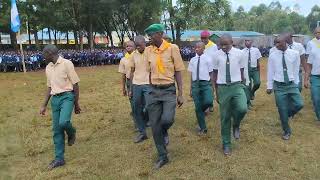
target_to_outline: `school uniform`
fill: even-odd
[[[320,122],[320,40],[319,40],[315,38],[308,42],[307,47],[306,53],[308,56],[308,58],[307,63],[312,65],[310,80],[311,88],[311,92],[314,110],[317,118]]]
[[[191,72],[192,76],[192,82],[191,87],[192,97],[194,101],[196,115],[200,129],[200,131],[207,131],[207,128],[205,120],[205,110],[210,107],[213,107],[213,102],[212,87],[210,79],[211,79],[209,73],[212,73],[213,69],[213,64],[211,59],[208,55],[204,54],[201,55],[197,55],[191,59],[188,67],[188,71]]]
[[[128,93],[131,89],[131,85],[130,76],[131,72],[130,59],[132,55],[127,53],[127,57],[123,57],[120,61],[119,65],[118,72],[125,75],[126,79],[125,85],[126,83],[126,90]],[[133,99],[131,98],[129,98],[129,99],[131,110],[132,115],[134,111],[134,106]],[[135,127],[137,127],[138,126],[136,121],[134,117],[133,119]]]
[[[241,50],[232,47],[228,54],[221,50],[217,51],[213,63],[213,69],[218,71],[217,80],[217,93],[220,109],[221,129],[222,143],[224,148],[230,148],[231,144],[231,137],[230,135],[232,119],[233,119],[233,130],[234,130],[240,127],[241,120],[243,119],[247,111],[247,100],[246,95],[244,89],[245,87],[242,83],[241,73],[241,69],[245,69],[245,59]]]
[[[149,61],[150,66],[151,78],[151,82],[150,91],[147,95],[147,109],[152,130],[153,137],[158,153],[159,158],[157,159],[160,161],[168,161],[166,143],[168,143],[168,132],[169,128],[173,125],[176,109],[177,102],[175,80],[175,72],[182,71],[185,69],[184,65],[178,46],[174,44],[169,43],[164,40],[159,48],[152,45],[147,51],[145,50],[147,60]]]
[[[253,99],[255,95],[255,93],[259,88],[261,83],[260,78],[260,69],[258,69],[258,62],[261,58],[262,57],[260,52],[258,48],[253,47],[249,48],[245,48],[242,50],[246,60],[247,58],[247,64],[249,75],[249,79],[246,80],[249,81],[250,99]]]
[[[140,134],[145,135],[146,135],[146,131],[145,130],[146,124],[148,121],[148,116],[146,110],[146,101],[145,99],[148,92],[149,94],[150,84],[150,78],[149,80],[150,70],[149,63],[146,57],[144,51],[143,53],[137,52],[139,51],[134,51],[129,61],[130,63],[130,67],[135,69],[134,70],[132,82],[132,92],[133,110],[133,114],[137,124]]]
[[[301,43],[293,42],[292,44],[288,44],[288,48],[296,51],[299,53],[300,58],[301,60],[301,56],[305,54],[306,54],[306,53],[305,49]],[[298,86],[300,93],[302,90],[302,85],[303,79],[302,77],[303,73],[302,68],[303,68],[300,64],[299,75],[299,82]]]
[[[290,49],[283,51],[276,49],[269,57],[268,62],[267,85],[267,89],[273,90],[274,92],[276,103],[280,117],[282,128],[284,132],[284,135],[291,135],[291,129],[288,122],[289,117],[292,117],[303,108],[303,103],[301,95],[298,88],[299,79],[300,59],[298,52]]]
[[[72,126],[71,119],[72,114],[74,106],[75,96],[73,92],[73,85],[79,82],[80,80],[74,69],[72,62],[61,57],[60,56],[55,64],[51,62],[46,66],[47,86],[51,88],[51,92],[50,93],[52,97],[51,100],[52,115],[53,125],[53,138],[55,149],[55,160],[64,160],[65,142],[65,131],[69,138],[76,133],[76,129]]]

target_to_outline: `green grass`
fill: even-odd
[[[274,96],[265,94],[265,78],[256,96],[253,109],[246,116],[241,127],[241,138],[238,142],[233,141],[233,153],[231,157],[225,157],[221,151],[219,108],[215,103],[215,111],[207,119],[209,130],[208,137],[198,137],[195,131],[196,121],[192,99],[188,97],[189,87],[189,75],[184,71],[184,92],[186,103],[177,112],[174,126],[170,130],[170,140],[169,151],[170,163],[158,171],[153,171],[153,164],[157,157],[150,130],[148,129],[149,140],[141,144],[134,144],[133,140],[135,136],[127,98],[121,96],[119,83],[120,79],[116,66],[106,66],[102,67],[82,68],[76,70],[81,78],[80,87],[81,92],[80,102],[83,112],[79,115],[73,115],[73,122],[77,129],[77,140],[75,145],[71,147],[66,147],[66,166],[47,172],[46,167],[53,157],[53,149],[50,110],[48,108],[48,115],[44,117],[38,115],[39,108],[43,100],[46,87],[45,73],[41,72],[23,74],[7,73],[0,75],[0,179],[128,179],[254,179],[320,179],[319,165],[320,157],[319,149],[320,145],[320,132],[313,113],[309,90],[303,90],[305,108],[296,116],[291,124],[293,131],[292,139],[286,142],[281,139],[281,127],[274,101]]]

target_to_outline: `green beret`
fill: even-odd
[[[165,28],[164,29],[164,25],[160,24],[153,24],[151,25],[144,30],[145,33],[148,34],[152,34],[158,32],[163,32]]]

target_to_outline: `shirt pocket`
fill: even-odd
[[[164,54],[162,56],[163,64],[165,68],[166,69],[170,71],[174,71],[174,63],[172,58],[169,53]]]

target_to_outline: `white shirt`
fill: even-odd
[[[262,56],[259,49],[254,47],[252,47],[250,48],[251,62],[251,67],[256,68],[258,63],[258,61]],[[244,55],[247,60],[247,64],[248,63],[249,55],[249,48],[245,48],[242,50],[244,53]]]
[[[277,49],[272,52],[269,56],[268,60],[267,89],[273,89],[273,81],[284,82],[284,73],[282,61],[283,53],[284,52]],[[299,73],[300,61],[300,57],[297,51],[291,49],[287,49],[285,52],[285,59],[289,81],[294,81],[295,85],[299,83]]]
[[[214,44],[214,45],[204,50],[204,54],[207,54],[209,57],[209,59],[210,57],[212,62],[215,55],[218,50],[218,48],[216,44]]]
[[[242,81],[241,76],[241,70],[239,69],[245,68],[246,64],[245,66],[246,61],[245,59],[242,51],[236,48],[232,47],[230,51],[229,51],[230,71],[231,79],[231,83],[236,82]],[[217,84],[226,84],[226,67],[227,55],[222,49],[217,51],[215,57],[214,55],[213,64],[213,69],[218,70]]]
[[[312,65],[311,75],[320,75],[320,40],[316,40],[314,39],[310,41],[309,41],[307,45],[306,54],[309,54],[307,63]]]
[[[306,53],[305,49],[301,43],[293,42],[290,46],[288,43],[288,49],[292,49],[298,51],[300,56]]]
[[[199,80],[204,80],[208,81],[210,80],[210,76],[209,73],[213,71],[213,64],[211,59],[207,54],[203,54],[200,56],[199,73]],[[188,71],[191,72],[192,76],[192,80],[195,81],[197,80],[197,66],[199,58],[199,57],[197,54],[195,57],[191,58],[190,63],[189,61]]]
[[[277,50],[277,48],[275,46],[273,47],[269,50],[269,57],[271,53],[272,54],[273,51]]]

